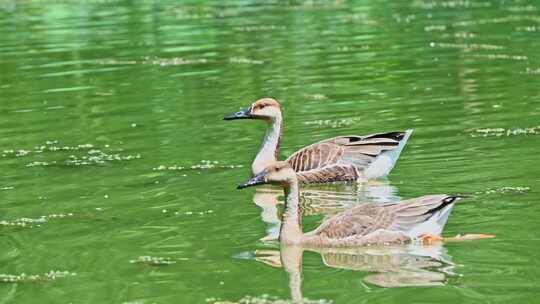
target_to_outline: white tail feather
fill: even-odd
[[[364,172],[364,177],[368,179],[381,178],[387,176],[394,167],[411,134],[413,133],[413,129],[406,130],[403,138],[395,149],[381,153],[370,165]]]
[[[451,203],[446,206],[432,215],[427,221],[423,222],[418,225],[414,227],[409,231],[407,233],[413,240],[419,237],[424,234],[439,235],[441,234],[447,221],[452,209],[455,204]]]

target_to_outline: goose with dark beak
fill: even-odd
[[[378,245],[402,244],[419,240],[423,242],[429,242],[445,240],[457,240],[494,237],[493,235],[477,234],[472,234],[445,239],[440,236],[455,202],[462,197],[447,195],[428,195],[399,202],[383,203],[365,203],[337,214],[324,221],[319,227],[309,233],[303,233],[301,225],[301,217],[299,205],[299,182],[295,172],[288,162],[276,162],[244,183],[238,186],[239,189],[267,183],[279,185],[283,187],[285,194],[285,206],[279,239],[281,243],[288,245],[301,245],[309,247],[352,247]]]
[[[412,133],[411,129],[404,132],[397,131],[360,136],[362,135],[340,136],[324,140],[301,149],[293,154],[286,160],[298,175],[299,183],[325,183],[330,182],[364,180],[384,177],[392,170],[409,137]],[[256,119],[268,122],[269,126],[262,145],[252,164],[252,174],[256,175],[278,159],[283,126],[282,108],[277,100],[270,98],[264,98],[256,101],[251,106],[224,117],[224,120],[249,119]]]

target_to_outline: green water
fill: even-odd
[[[303,298],[338,303],[534,303],[540,295],[539,146],[540,135],[540,4],[536,1],[231,1],[181,2],[163,1],[0,1],[0,275],[0,291],[0,303],[201,303],[228,302],[260,303]],[[348,252],[304,252],[300,262],[300,253],[282,248],[285,263],[280,263],[280,246],[258,240],[276,231],[276,192],[265,189],[234,190],[249,176],[250,163],[259,146],[266,126],[258,121],[222,122],[222,117],[265,95],[281,100],[286,114],[282,158],[307,144],[333,136],[415,128],[414,133],[389,179],[358,185],[311,186],[303,197],[305,230],[314,227],[325,215],[369,200],[384,201],[435,193],[468,193],[473,196],[455,208],[444,232],[447,237],[462,233],[493,233],[497,238],[430,247]],[[152,256],[154,262],[137,262],[143,256]]]

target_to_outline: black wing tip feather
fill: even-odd
[[[469,197],[469,195],[463,194],[453,194],[455,195],[450,195],[446,197],[442,200],[443,204],[445,205],[453,203],[457,200]]]
[[[405,137],[406,133],[407,132],[397,131],[392,131],[394,132],[390,132],[374,134],[365,137],[361,136],[346,136],[349,140],[351,142],[355,142],[364,140],[368,139],[381,138],[390,139],[398,141],[400,141]]]
[[[393,140],[395,142],[382,142],[372,143],[373,145],[388,146],[397,146],[401,140],[405,139],[406,132],[394,131],[396,132],[391,132],[375,134],[368,136],[364,137],[360,136],[347,136],[349,143],[354,145],[355,143],[365,141],[368,139],[374,139],[378,138],[387,139]],[[364,144],[368,145],[371,143],[366,143]]]
[[[400,141],[405,137],[406,133],[407,132],[398,131],[392,131],[394,132],[389,132],[385,133],[375,134],[368,137],[366,138],[385,138],[392,139],[398,141]]]
[[[440,210],[441,210],[447,206],[452,204],[456,202],[458,200],[467,197],[466,195],[448,195],[441,200],[442,203],[436,207],[431,209],[426,212],[426,214],[428,213],[432,214]]]

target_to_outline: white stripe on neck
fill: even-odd
[[[254,176],[262,171],[268,166],[276,161],[277,161],[278,147],[282,130],[282,118],[280,114],[274,118],[270,122],[270,126],[267,130],[263,143],[255,159],[252,164],[252,172]]]

